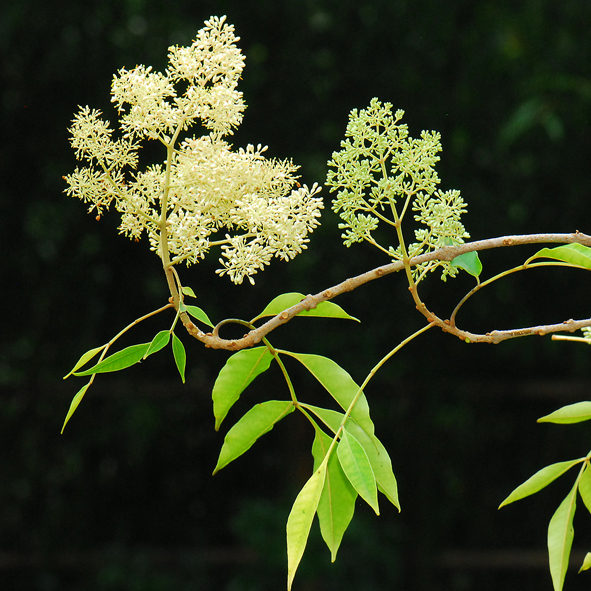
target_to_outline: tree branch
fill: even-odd
[[[218,336],[218,331],[214,329],[213,333],[205,333],[195,326],[186,313],[182,313],[180,317],[189,334],[203,343],[206,347],[234,351],[254,346],[260,342],[262,338],[279,326],[286,323],[303,311],[316,308],[321,302],[330,300],[341,294],[351,291],[364,284],[392,273],[402,270],[404,266],[402,261],[395,261],[346,280],[314,295],[308,295],[299,303],[285,310],[257,328],[250,331],[240,339],[227,340]],[[449,246],[411,258],[409,262],[411,266],[436,260],[449,261],[462,254],[469,252],[505,247],[541,243],[556,243],[565,244],[576,243],[591,247],[591,236],[577,232],[568,234],[539,234],[507,236],[471,242],[457,246]],[[591,318],[575,321],[571,319],[559,324],[544,325],[532,327],[491,332],[486,334],[477,334],[462,330],[436,317],[427,311],[429,322],[434,322],[443,330],[467,342],[482,342],[495,344],[508,339],[536,334],[543,335],[560,331],[572,332],[586,326],[591,326]]]

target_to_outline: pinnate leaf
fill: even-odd
[[[351,403],[358,394],[360,389],[350,375],[334,361],[322,356],[311,354],[303,354],[284,351],[282,352],[295,358],[303,364],[325,388],[344,410],[347,410]],[[362,391],[358,397],[350,415],[369,435],[373,435],[375,429],[369,414],[369,408],[367,400]]]
[[[571,491],[562,502],[553,516],[550,521],[548,531],[548,544],[550,571],[554,587],[554,591],[560,591],[562,590],[567,569],[574,536],[573,520],[576,508],[576,501],[577,485],[575,484]]]
[[[317,511],[322,536],[331,553],[331,561],[334,562],[344,534],[354,514],[357,493],[342,469],[336,453],[331,453],[327,467],[326,478],[318,506]],[[312,449],[315,470],[321,465],[332,442],[331,438],[321,429],[317,427]]]
[[[81,388],[78,393],[74,396],[62,427],[61,432],[63,434],[65,427],[73,414],[79,405],[87,390],[91,384],[90,380],[86,385]]]
[[[574,243],[552,248],[543,248],[527,260],[527,262],[540,258],[548,258],[575,265],[591,270],[591,248],[578,244]]]
[[[325,481],[327,466],[327,457],[302,488],[295,501],[288,518],[286,531],[287,535],[288,573],[287,590],[291,591],[293,580],[306,546],[313,519],[318,506]]]
[[[547,422],[563,424],[569,424],[581,422],[591,419],[591,401],[584,401],[581,402],[565,406],[550,414],[540,418],[537,423]]]
[[[255,406],[249,411],[230,429],[225,438],[217,464],[214,470],[214,474],[244,453],[263,435],[271,430],[276,423],[292,412],[295,408],[292,401],[266,401]]]
[[[108,357],[86,371],[80,372],[75,372],[74,375],[79,376],[85,376],[100,373],[104,373],[117,371],[128,368],[143,359],[150,346],[150,343],[144,343],[130,346]]]
[[[241,394],[256,377],[268,369],[273,359],[272,355],[267,347],[257,347],[239,351],[230,357],[220,372],[215,382],[212,394],[215,421],[215,430],[219,430],[220,425],[233,405],[239,398]]]
[[[300,293],[290,292],[278,296],[272,300],[260,314],[251,321],[253,323],[263,317],[275,316],[297,304],[303,300],[306,296]],[[334,303],[325,301],[318,304],[316,308],[300,312],[297,316],[306,316],[332,318],[338,318],[359,321],[358,319],[351,316],[344,311],[341,307]]]
[[[172,346],[174,359],[181,377],[183,383],[185,383],[186,352],[183,344],[179,338],[173,332],[172,337]]]
[[[575,460],[560,462],[552,464],[540,470],[518,487],[501,503],[500,508],[513,502],[520,500],[537,492],[544,488],[553,481],[574,466],[584,461],[584,457]]]
[[[374,510],[379,516],[379,507],[377,497],[377,487],[375,477],[368,458],[362,446],[352,434],[348,432],[346,427],[341,432],[341,439],[338,445],[337,451],[339,460],[345,474],[357,492]]]

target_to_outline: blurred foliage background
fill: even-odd
[[[114,117],[108,93],[116,69],[145,63],[164,70],[168,45],[189,43],[208,16],[226,14],[237,30],[247,62],[241,89],[249,107],[234,144],[268,144],[270,155],[300,163],[303,182],[324,182],[327,161],[342,139],[349,110],[366,107],[374,96],[405,110],[411,135],[430,128],[441,132],[444,151],[438,168],[443,189],[459,188],[470,207],[465,223],[474,239],[531,232],[590,232],[591,76],[591,3],[574,0],[409,1],[405,0],[217,0],[100,0],[48,2],[21,0],[0,7],[0,242],[0,292],[3,303],[0,337],[0,586],[8,591],[153,591],[184,590],[265,591],[285,585],[285,523],[292,501],[310,472],[312,432],[293,415],[238,461],[211,478],[224,433],[214,433],[210,399],[212,383],[228,355],[185,340],[188,353],[188,385],[181,386],[170,354],[163,353],[123,373],[99,378],[63,434],[58,433],[71,399],[82,383],[61,380],[82,352],[106,341],[136,317],[163,304],[167,288],[158,261],[147,248],[117,235],[117,215],[107,215],[97,222],[80,203],[64,196],[62,177],[76,166],[66,130],[78,105],[91,105]],[[385,505],[379,519],[361,504],[334,565],[315,530],[295,584],[301,591],[403,588],[436,591],[551,588],[544,547],[547,523],[575,477],[567,477],[536,497],[497,512],[496,507],[515,486],[545,464],[587,454],[588,426],[535,425],[535,419],[560,406],[589,397],[589,349],[544,339],[520,339],[497,346],[468,346],[442,334],[429,333],[403,350],[375,379],[368,392],[378,432],[391,453],[400,486],[402,514]],[[254,317],[274,295],[287,291],[315,292],[387,261],[364,245],[344,249],[326,191],[327,209],[307,251],[290,264],[277,263],[256,278],[256,286],[234,286],[214,274],[216,258],[180,273],[211,318]],[[360,382],[379,357],[421,325],[401,277],[390,276],[340,298],[338,302],[363,324],[301,318],[271,335],[275,346],[332,356]],[[460,313],[459,325],[481,331],[588,317],[589,276],[566,270],[533,270],[486,289]],[[444,317],[473,284],[467,275],[444,284],[434,275],[423,286],[423,299]],[[589,575],[575,575],[584,552],[591,549],[591,516],[577,515],[573,566],[566,589],[588,589]],[[287,395],[277,373],[269,373],[227,419],[236,421],[256,400]],[[485,277],[522,262],[536,247],[482,253]],[[134,330],[120,345],[147,341],[172,320],[159,318]],[[325,400],[311,379],[297,375],[299,394],[313,402]]]

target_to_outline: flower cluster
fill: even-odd
[[[245,106],[241,92],[236,90],[244,65],[244,58],[236,44],[239,39],[224,18],[211,17],[190,47],[170,47],[169,66],[165,73],[153,72],[151,67],[139,66],[131,70],[122,69],[113,77],[112,98],[120,115],[121,139],[113,140],[113,131],[98,110],[82,107],[70,127],[71,143],[79,160],[86,160],[88,165],[65,177],[68,184],[67,193],[81,199],[100,215],[112,203],[122,215],[120,232],[137,240],[146,231],[152,249],[161,256],[164,264],[194,263],[205,256],[212,246],[222,246],[220,275],[226,274],[237,284],[261,270],[274,257],[289,260],[306,248],[308,233],[318,226],[322,201],[318,196],[319,186],[300,186],[295,175],[298,167],[291,162],[264,158],[266,147],[250,145],[235,152],[225,138],[241,123]],[[166,161],[137,172],[139,143],[144,139],[159,140],[166,148]],[[178,136],[199,121],[207,131],[204,136],[182,139]]]
[[[462,244],[468,236],[459,218],[467,209],[458,191],[441,192],[436,186],[441,182],[434,167],[439,160],[438,154],[441,150],[440,135],[434,132],[423,131],[418,139],[409,137],[407,126],[400,122],[405,112],[400,110],[393,113],[391,103],[382,103],[374,98],[367,109],[351,111],[341,151],[333,153],[326,184],[338,193],[333,202],[333,209],[344,221],[338,226],[345,231],[342,236],[347,247],[357,242],[368,241],[399,261],[403,258],[402,245],[384,247],[379,244],[375,235],[380,221],[399,231],[408,209],[417,212],[413,219],[423,225],[414,231],[416,241],[406,247],[407,254],[411,257],[449,245]],[[422,278],[425,272],[443,266],[443,278],[456,275],[457,269],[444,261],[434,261],[426,267],[412,269],[416,279]]]

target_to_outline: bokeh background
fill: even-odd
[[[226,14],[237,30],[247,60],[241,87],[249,107],[234,144],[269,144],[269,155],[300,163],[303,183],[324,182],[331,152],[339,148],[350,109],[366,107],[374,96],[405,110],[412,135],[429,128],[441,131],[444,149],[439,167],[443,189],[459,188],[470,207],[464,222],[474,239],[517,233],[589,231],[591,207],[591,3],[578,0],[448,0],[314,0],[85,0],[19,0],[0,7],[0,298],[0,588],[7,591],[268,591],[285,585],[285,523],[292,502],[311,471],[312,430],[292,414],[247,454],[212,478],[223,434],[214,432],[210,392],[216,376],[228,355],[183,338],[188,352],[187,385],[181,385],[169,351],[127,371],[98,378],[62,436],[59,432],[69,403],[83,382],[62,379],[83,351],[107,341],[131,320],[163,304],[167,288],[158,261],[146,246],[118,236],[116,213],[95,221],[82,204],[65,196],[63,176],[76,167],[66,128],[79,105],[89,105],[113,116],[108,89],[115,70],[147,63],[163,71],[169,45],[189,43],[208,16]],[[334,565],[315,527],[294,588],[303,591],[408,589],[442,591],[551,588],[545,545],[547,523],[575,477],[569,474],[537,496],[497,512],[498,503],[517,485],[546,464],[587,454],[590,427],[537,425],[534,420],[560,406],[589,398],[589,348],[542,338],[519,339],[496,346],[470,346],[431,331],[407,347],[380,372],[367,391],[379,435],[389,449],[399,481],[402,514],[383,503],[379,519],[361,503]],[[181,273],[213,320],[254,317],[272,297],[286,291],[313,293],[387,261],[367,246],[343,247],[326,190],[327,208],[307,252],[288,265],[277,261],[251,285],[236,287],[214,275],[217,257]],[[363,322],[298,319],[271,336],[275,346],[331,356],[360,381],[382,355],[422,324],[400,277],[392,275],[339,298],[338,303]],[[465,307],[457,321],[466,328],[482,331],[588,317],[590,280],[584,273],[552,269],[513,276],[483,292]],[[423,299],[445,317],[474,282],[468,275],[444,284],[434,275],[423,285]],[[576,575],[584,553],[591,549],[591,517],[581,509],[575,518],[576,539],[565,589],[589,589],[589,574]],[[268,372],[232,411],[228,425],[256,402],[288,395],[277,372]],[[536,247],[483,253],[484,277],[524,261]],[[136,328],[120,345],[146,342],[172,318],[157,318]],[[326,401],[317,384],[293,368],[300,397],[321,404]]]

